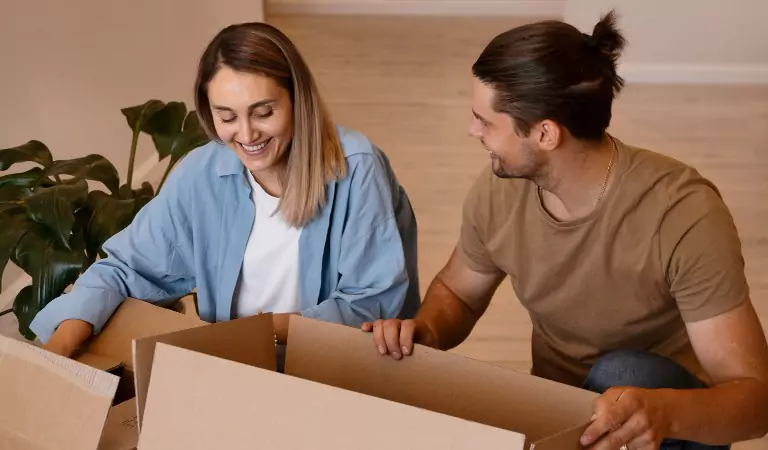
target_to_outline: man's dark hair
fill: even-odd
[[[528,136],[533,125],[543,120],[550,119],[567,128],[574,137],[586,140],[598,140],[603,136],[610,122],[612,102],[625,83],[616,72],[616,61],[626,41],[617,28],[615,11],[611,11],[596,24],[591,35],[583,34],[571,25],[560,21],[550,20],[526,25],[507,31],[494,38],[484,50],[472,68],[474,76],[495,90],[495,110],[510,115],[521,135]]]

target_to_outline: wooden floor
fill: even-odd
[[[457,239],[462,201],[472,181],[488,159],[483,149],[466,132],[470,119],[471,65],[486,43],[497,33],[524,22],[512,19],[371,17],[271,16],[267,20],[287,33],[303,52],[337,121],[365,133],[389,155],[399,177],[411,196],[420,226],[420,271],[423,290],[446,261]],[[753,300],[765,328],[768,321],[768,87],[696,87],[628,86],[615,106],[611,132],[624,141],[671,155],[695,166],[718,185],[734,215],[741,234]],[[504,284],[470,338],[455,352],[527,372],[530,362],[530,322],[524,309],[518,303],[508,283]],[[768,449],[768,440],[735,446],[734,450]]]

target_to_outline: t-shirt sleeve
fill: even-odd
[[[672,295],[675,299],[684,322],[694,322],[710,318],[726,312],[742,304],[750,295],[745,273],[745,265],[741,249],[741,242],[731,214],[714,188],[700,186],[676,199],[665,216],[660,229],[663,259],[668,262],[666,274]]]
[[[484,242],[488,219],[488,210],[491,185],[488,170],[484,170],[467,195],[464,202],[460,235],[457,250],[458,255],[464,264],[473,271],[489,273],[499,271],[490,254]]]

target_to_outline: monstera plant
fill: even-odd
[[[51,301],[62,294],[97,258],[105,256],[101,248],[106,240],[129,224],[140,209],[156,195],[153,186],[145,182],[137,189],[132,189],[136,150],[141,134],[150,135],[161,160],[171,158],[158,188],[158,192],[174,165],[191,150],[206,143],[208,139],[194,111],[188,111],[184,103],[151,100],[143,104],[121,110],[133,132],[127,176],[123,184],[114,165],[102,155],[93,154],[71,160],[54,160],[51,151],[41,142],[33,140],[17,147],[0,150],[0,260],[0,281],[9,259],[31,277],[32,283],[21,290],[14,300],[12,309],[0,312],[0,316],[12,311],[18,319],[20,334],[32,341],[35,337],[29,326],[36,314]],[[6,174],[14,165],[23,163],[34,166],[27,170]]]

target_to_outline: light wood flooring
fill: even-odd
[[[337,122],[365,133],[389,155],[399,178],[410,194],[420,226],[420,271],[423,290],[446,261],[456,241],[460,223],[461,203],[471,183],[488,158],[483,150],[466,132],[470,120],[471,64],[488,41],[500,32],[525,22],[512,18],[481,19],[477,18],[291,16],[271,16],[266,19],[293,38],[313,70],[323,94]],[[742,238],[752,297],[765,328],[768,321],[768,87],[628,86],[616,103],[611,132],[624,141],[668,154],[691,164],[718,185],[734,215]],[[507,281],[495,296],[493,303],[468,340],[455,351],[463,355],[525,371],[529,370],[531,325],[524,309],[519,305]],[[768,450],[768,439],[757,442],[739,444],[734,450]]]

